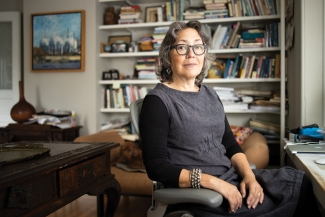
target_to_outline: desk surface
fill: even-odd
[[[24,161],[6,165],[0,166],[0,212],[6,216],[45,216],[76,199],[84,194],[98,195],[107,194],[112,200],[107,203],[107,209],[110,213],[106,216],[113,216],[120,197],[120,187],[110,170],[110,150],[120,144],[114,143],[83,143],[61,142],[34,142],[43,144],[47,148],[51,148],[50,152],[36,158]]]
[[[314,193],[319,201],[323,207],[324,209],[325,207],[325,165],[321,165],[316,163],[315,161],[320,158],[325,158],[325,154],[306,154],[308,153],[292,154],[287,148],[286,150],[287,154],[295,165],[297,169],[305,171],[306,174],[310,179],[312,181]]]

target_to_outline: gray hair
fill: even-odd
[[[176,21],[171,24],[161,45],[158,59],[159,65],[157,68],[156,74],[158,75],[161,82],[166,82],[173,83],[172,75],[171,66],[170,48],[175,42],[179,32],[183,30],[188,28],[192,28],[196,30],[201,38],[204,44],[209,48],[211,47],[211,38],[206,33],[202,24],[198,21],[188,21],[187,23],[183,22]],[[215,54],[208,53],[208,49],[204,55],[204,61],[201,73],[196,77],[195,82],[196,85],[200,85],[207,74],[207,72],[215,58]],[[168,70],[170,73],[167,72],[167,68]]]

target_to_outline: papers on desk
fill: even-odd
[[[30,118],[28,122],[24,122],[24,124],[30,124],[34,123],[50,125],[58,127],[62,129],[70,128],[71,126],[71,116],[65,117],[57,117],[49,115],[35,115],[31,118]]]

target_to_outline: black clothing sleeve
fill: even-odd
[[[146,169],[148,175],[151,180],[155,180],[163,183],[172,187],[179,187],[179,178],[182,168],[176,166],[168,162],[167,155],[167,140],[169,128],[169,116],[165,105],[159,97],[152,95],[148,95],[144,99],[140,115],[139,128],[140,133],[142,142],[143,158]]]
[[[168,162],[167,151],[167,140],[169,128],[169,117],[167,109],[162,101],[158,96],[152,95],[147,95],[144,99],[140,115],[139,128],[142,142],[143,158],[149,179],[158,181],[172,187],[179,187],[179,178],[182,168],[174,165]],[[225,147],[227,151],[226,154],[229,159],[235,154],[239,152],[243,152],[234,137],[229,125],[227,118],[225,116],[225,131],[222,139],[222,143]]]
[[[225,146],[226,150],[226,155],[230,160],[232,156],[237,153],[244,153],[242,148],[240,146],[235,138],[228,122],[227,117],[225,117],[225,131],[222,140],[222,144]]]

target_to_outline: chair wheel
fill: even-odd
[[[194,215],[187,213],[186,213],[181,216],[182,217],[194,217]]]
[[[174,211],[176,212],[172,212],[164,216],[165,217],[195,217],[194,214],[191,213],[187,211]]]

